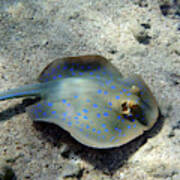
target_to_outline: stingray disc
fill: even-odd
[[[124,78],[114,66],[104,58],[100,56],[80,56],[78,57],[71,57],[58,59],[49,64],[41,73],[38,80],[43,84],[44,83],[45,87],[41,94],[42,99],[38,104],[31,106],[28,110],[30,115],[34,121],[44,121],[56,124],[70,133],[76,140],[85,145],[97,148],[108,148],[122,145],[130,141],[140,135],[146,130],[150,129],[154,124],[158,117],[158,107],[154,98],[148,87],[140,77],[135,74],[128,78]]]

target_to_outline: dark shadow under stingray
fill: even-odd
[[[164,122],[164,118],[160,113],[160,116],[158,120],[151,130],[146,131],[143,135],[140,136],[128,143],[122,146],[114,148],[104,149],[97,149],[89,147],[86,146],[78,142],[73,138],[71,136],[68,132],[65,131],[61,128],[53,124],[41,122],[34,122],[34,126],[37,130],[41,132],[42,138],[46,139],[49,142],[54,146],[61,148],[62,144],[66,144],[67,145],[69,150],[68,151],[64,157],[63,155],[63,157],[68,159],[71,152],[79,156],[84,160],[93,165],[95,169],[99,170],[106,174],[113,175],[116,171],[117,170],[125,165],[128,159],[143,145],[147,142],[147,139],[153,137],[158,134],[163,126]]]
[[[0,122],[3,121],[9,120],[11,118],[16,115],[26,112],[26,107],[30,106],[31,105],[35,104],[40,101],[40,98],[36,98],[30,99],[32,98],[29,98],[25,99],[22,101],[23,102],[12,107],[10,107],[5,110],[1,112],[0,113]]]
[[[50,143],[55,147],[61,148],[62,145],[65,144],[67,145],[69,149],[68,153],[63,157],[68,159],[71,152],[79,156],[84,160],[93,165],[95,169],[99,170],[106,174],[113,175],[117,170],[125,165],[127,161],[140,147],[146,143],[147,139],[152,137],[159,133],[163,125],[164,121],[164,117],[160,114],[159,118],[151,130],[145,131],[144,134],[124,145],[119,147],[106,149],[94,149],[83,145],[75,140],[69,133],[58,126],[50,123],[40,122],[33,122],[34,128],[40,132],[43,139]],[[20,114],[25,112],[26,107],[36,103],[41,99],[36,98],[34,99],[24,99],[22,103],[15,106],[7,109],[0,113],[0,121],[4,121],[9,119],[16,115]]]

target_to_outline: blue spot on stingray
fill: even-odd
[[[34,113],[37,117],[38,115],[37,111],[34,111]]]
[[[88,110],[87,109],[83,109],[84,114],[85,113],[88,113]]]
[[[119,121],[121,118],[121,116],[118,116]]]
[[[64,65],[63,70],[66,70],[67,68],[67,66],[65,66]]]
[[[113,135],[110,139],[111,142],[115,137]]]
[[[42,106],[39,102],[37,105],[37,107],[41,107]]]
[[[68,115],[66,114],[68,113],[64,112],[61,114],[65,117]]]
[[[91,101],[88,99],[85,101],[89,103]]]
[[[77,99],[78,97],[78,95],[75,95],[74,98]]]
[[[60,74],[57,76],[60,78],[63,76]]]
[[[116,99],[119,100],[120,98],[120,96],[116,96]]]
[[[53,104],[54,103],[48,102],[48,106],[52,106]]]
[[[112,102],[107,103],[111,106],[112,106]]]
[[[120,129],[118,129],[118,132],[121,133],[123,131]]]
[[[97,104],[93,104],[93,107],[96,108],[99,106]]]
[[[82,128],[78,129],[82,132],[84,130]]]
[[[107,83],[105,84],[109,85],[111,82],[111,80],[109,80],[105,82]]]
[[[62,99],[62,103],[66,103],[66,100],[64,99]]]
[[[92,75],[95,73],[91,72],[88,74]]]
[[[91,127],[88,125],[86,125],[86,128],[89,129]]]
[[[109,115],[108,112],[104,112],[103,115],[106,117]]]
[[[69,107],[72,105],[69,103],[66,105]]]
[[[77,115],[80,116],[81,116],[81,113],[78,112]]]
[[[129,118],[132,118],[133,115],[131,114],[129,114]]]
[[[97,93],[100,94],[102,93],[102,90],[100,89],[98,89]]]
[[[128,94],[127,92],[127,96],[129,96],[133,94],[129,92]]]
[[[120,90],[120,94],[123,94],[122,90],[121,92]]]
[[[105,139],[105,136],[104,135],[100,136],[103,138],[101,139]]]
[[[56,111],[53,111],[50,113],[55,114],[56,114]]]
[[[128,129],[132,128],[130,127],[132,126],[128,125]]]
[[[116,86],[112,85],[111,88],[112,89],[116,89]]]
[[[70,120],[68,123],[68,126],[72,126],[72,122]]]
[[[76,116],[76,117],[73,118],[76,120],[80,119]]]
[[[91,66],[87,66],[87,69],[91,69]]]
[[[108,129],[104,129],[105,133],[106,132],[110,131]]]
[[[136,128],[136,124],[134,124],[133,127]]]
[[[46,112],[45,112],[43,112],[43,116],[45,116],[46,118],[47,114]]]
[[[68,69],[71,71],[72,71],[75,69],[73,68]]]
[[[94,128],[91,130],[94,132],[96,132],[96,129]]]
[[[123,92],[126,92],[127,90],[128,89],[124,89],[123,87]]]
[[[105,107],[107,110],[112,111],[112,108],[106,107]]]
[[[122,119],[121,122],[124,122],[126,120]]]
[[[83,73],[81,72],[79,72],[79,75],[83,75]]]
[[[116,127],[117,128],[113,128],[117,131],[120,130]]]
[[[104,95],[107,95],[108,93],[108,91],[104,91]]]
[[[55,73],[56,69],[54,68],[53,68],[51,73]]]
[[[54,81],[57,77],[55,76],[53,76]]]
[[[62,121],[65,121],[66,119],[67,118],[62,118]]]
[[[83,116],[83,117],[86,121],[88,118],[87,116]]]
[[[41,109],[37,109],[38,112],[42,112],[42,110]]]
[[[30,110],[33,114],[35,110],[35,108],[32,108],[32,109]]]
[[[84,66],[81,66],[81,69],[84,69]]]
[[[102,132],[99,130],[98,129],[97,134],[100,134]]]
[[[106,124],[102,124],[102,127],[105,128],[106,126]]]
[[[101,114],[99,113],[97,113],[97,117],[100,118],[101,116]]]
[[[74,72],[72,72],[72,76],[76,75],[76,73]]]
[[[107,73],[105,72],[101,72],[105,75]]]

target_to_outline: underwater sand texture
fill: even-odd
[[[123,146],[108,150],[91,150],[86,146],[80,144],[66,133],[56,126],[39,123],[33,123],[25,111],[26,107],[34,103],[30,100],[14,99],[0,102],[0,158],[4,159],[15,172],[18,179],[39,180],[66,179],[76,179],[87,180],[98,179],[115,180],[120,179],[125,180],[129,179],[136,180],[180,180],[180,150],[179,146],[180,136],[179,126],[180,108],[180,85],[180,62],[180,48],[179,20],[177,11],[170,5],[176,1],[129,0],[125,1],[113,0],[76,0],[72,1],[66,0],[59,1],[55,0],[49,1],[38,0],[34,1],[8,0],[0,0],[0,90],[6,90],[26,84],[33,84],[41,71],[54,59],[63,57],[90,54],[99,54],[105,57],[124,75],[128,76],[133,73],[140,74],[153,93],[158,103],[162,113],[164,123],[160,131],[154,136],[146,133],[139,138]]]

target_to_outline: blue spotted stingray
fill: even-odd
[[[43,121],[53,123],[68,131],[76,140],[85,145],[96,148],[107,148],[120,146],[128,142],[142,134],[146,130],[150,129],[155,123],[158,117],[158,107],[154,97],[145,83],[137,74],[127,78],[123,77],[119,71],[109,62],[104,57],[95,55],[89,56],[69,57],[55,60],[51,63],[43,70],[38,79],[39,83],[25,86],[15,89],[0,93],[0,100],[3,100],[27,96],[36,96],[42,98],[38,103],[27,108],[29,114],[34,121]]]

